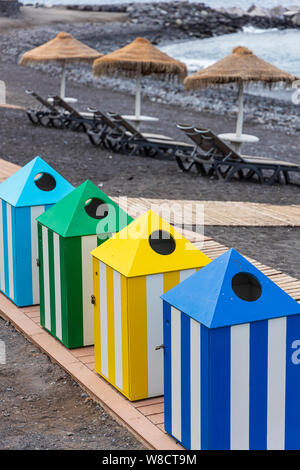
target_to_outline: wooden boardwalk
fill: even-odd
[[[204,201],[151,199],[139,198],[119,198],[113,197],[114,200],[135,218],[151,208],[156,212],[161,214],[169,223],[188,226],[193,225],[216,226],[258,226],[262,227],[273,226],[290,226],[288,227],[300,226],[300,205],[289,205],[285,206],[268,204],[230,201]]]
[[[94,371],[94,346],[71,350],[67,349],[40,326],[40,317],[39,306],[18,308],[2,294],[0,294],[0,315],[9,321],[31,341],[62,367],[97,401],[116,419],[137,436],[149,449],[168,450],[183,449],[178,443],[164,432],[163,397],[144,400],[133,403],[130,402]],[[204,203],[211,208],[209,214],[205,220],[210,225],[238,225],[236,215],[230,215],[229,205],[233,204],[237,207],[248,207],[250,220],[256,225],[300,225],[300,212],[298,206],[287,206],[281,207],[267,205],[253,205],[245,203],[213,203],[208,201]],[[300,303],[300,281],[273,268],[263,265],[257,261],[247,258],[258,268]],[[214,259],[225,252],[227,248],[212,239],[191,231],[183,230],[184,235],[210,258]],[[153,200],[131,198],[127,200],[129,211],[132,215],[137,215],[150,207]],[[0,160],[0,182],[19,168],[16,166]],[[181,220],[174,218],[173,223],[180,224]],[[249,220],[244,220],[244,225],[249,225]],[[182,205],[186,201],[176,201]],[[224,205],[226,205],[226,210],[224,215]],[[193,217],[192,211],[188,217]],[[261,212],[257,214],[258,207]]]
[[[288,227],[300,226],[300,205],[278,205],[232,201],[167,200],[161,199],[156,199],[117,197],[111,197],[135,218],[151,208],[157,212],[166,210],[162,214],[167,221],[177,225],[181,225],[232,226],[290,226]],[[21,166],[0,159],[0,182],[18,170]]]
[[[62,367],[97,401],[120,422],[135,434],[148,448],[161,450],[165,449],[170,450],[181,449],[180,445],[164,432],[164,403],[163,396],[131,403],[94,371],[94,346],[68,350],[41,327],[39,319],[39,306],[28,307],[19,309],[0,293],[0,314],[15,325],[18,329]],[[275,269],[262,264],[252,259],[248,258],[252,263],[300,303],[300,281]],[[212,259],[214,259],[225,252],[227,248],[211,239],[185,230],[184,235]]]
[[[20,166],[7,161],[2,159],[0,159],[0,182],[2,182],[7,178],[17,171],[21,168]]]

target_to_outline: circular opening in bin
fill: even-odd
[[[251,302],[251,301],[255,301],[260,298],[262,291],[261,285],[257,279],[252,275],[248,273],[243,273],[243,272],[235,275],[232,279],[232,288],[234,292],[240,299]]]
[[[161,255],[168,255],[174,252],[174,251],[176,247],[175,241],[171,234],[168,232],[160,230],[157,230],[152,233],[149,237],[149,243],[152,249],[157,253]]]
[[[41,172],[43,173],[38,173],[34,178],[34,182],[37,187],[41,190],[46,191],[52,191],[56,186],[56,181],[54,177],[48,173],[45,173]]]
[[[84,207],[87,214],[91,217],[95,219],[101,220],[108,216],[108,214],[109,210],[107,205],[105,202],[98,198],[89,198],[85,203],[85,207]]]

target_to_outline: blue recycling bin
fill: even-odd
[[[266,449],[275,450],[300,448],[300,305],[292,298],[236,251],[233,248],[163,295],[164,307],[164,352],[165,430],[188,449],[228,450],[233,449]]]
[[[38,239],[36,218],[72,190],[73,186],[68,182],[44,161],[40,157],[36,157],[0,185],[0,290],[19,307],[39,304],[39,277],[37,261],[38,257]]]

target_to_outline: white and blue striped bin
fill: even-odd
[[[229,251],[162,296],[164,303],[164,352],[165,430],[188,449],[207,449],[211,450],[242,449],[265,450],[300,449],[300,305],[238,253],[234,249]]]
[[[74,187],[39,157],[37,157],[30,162],[6,180],[0,184],[0,290],[18,306],[34,305],[39,303],[39,276],[37,263],[38,255],[37,217],[71,191]]]

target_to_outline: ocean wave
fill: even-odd
[[[250,26],[244,26],[242,29],[242,30],[244,33],[255,34],[266,34],[264,33],[278,31],[278,28],[263,29],[257,28],[253,26],[249,25]]]

